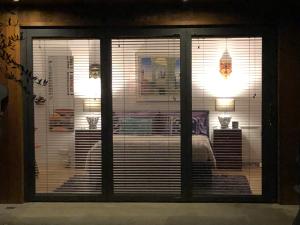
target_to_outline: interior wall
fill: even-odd
[[[100,40],[95,40],[92,54],[89,48],[89,44],[94,40],[54,40],[38,39],[33,41],[33,72],[40,77],[49,81],[48,85],[45,87],[38,85],[34,85],[34,93],[45,97],[47,100],[45,104],[39,105],[35,104],[35,143],[38,147],[35,152],[38,166],[42,168],[56,167],[58,162],[61,166],[66,161],[73,162],[75,143],[75,136],[74,131],[79,129],[88,129],[88,123],[85,118],[92,113],[84,112],[84,100],[87,98],[101,98],[100,79],[89,79],[89,62],[93,59],[89,58],[94,54],[100,54]],[[74,130],[70,132],[50,131],[49,118],[54,115],[56,109],[69,109],[74,110]],[[67,76],[68,68],[68,57],[72,57],[74,64],[72,71],[74,75],[74,93],[69,95],[67,89],[68,85]],[[94,112],[93,115],[101,116],[101,112]],[[98,129],[101,129],[101,122],[98,122]],[[95,61],[100,61],[99,56]]]
[[[284,12],[270,8],[267,10],[262,9],[256,13],[250,13],[251,9],[237,10],[212,10],[188,8],[153,10],[148,13],[142,10],[130,10],[131,14],[128,16],[128,11],[119,9],[123,13],[113,13],[106,9],[106,14],[94,9],[87,10],[81,7],[76,8],[72,7],[26,7],[17,9],[20,26],[78,26],[111,25],[117,26],[128,25],[183,25],[187,26],[192,25],[250,25],[269,24],[280,28],[278,33],[279,41],[278,57],[279,61],[279,144],[280,164],[279,199],[282,204],[295,203],[297,199],[297,195],[293,190],[293,186],[296,182],[295,158],[300,134],[298,129],[300,120],[298,116],[300,112],[300,107],[297,106],[299,95],[299,78],[297,80],[299,56],[299,42],[294,42],[298,39],[299,33],[299,21],[295,19],[297,14],[294,12]],[[0,191],[0,202],[23,202],[23,180],[24,176],[23,171],[22,136],[23,138],[22,121],[21,92],[17,86],[13,83],[8,82],[1,76],[1,82],[8,85],[11,93],[10,100],[3,126],[6,132],[1,141],[0,162],[1,162],[0,179],[2,185]],[[14,55],[18,58],[21,49],[17,45]],[[9,17],[6,10],[2,17]],[[293,17],[289,20],[284,19],[288,15]],[[254,9],[258,10],[259,6]],[[280,25],[277,21],[281,21]]]
[[[235,102],[235,110],[224,114],[232,116],[231,121],[239,121],[239,127],[242,131],[242,155],[244,165],[251,164],[259,165],[261,161],[261,130],[262,86],[262,46],[262,42],[261,38],[255,38],[194,38],[192,38],[192,98],[193,110],[201,109],[204,110],[209,110],[210,137],[212,137],[213,129],[221,127],[218,118],[225,112],[218,112],[215,108],[215,102],[216,98],[233,98]],[[228,78],[224,79],[220,74],[219,69],[219,61],[225,49],[227,49],[232,59],[232,71]]]
[[[45,168],[57,166],[57,161],[62,161],[65,159],[57,160],[58,156],[63,159],[63,151],[70,151],[74,148],[73,137],[72,133],[68,132],[51,132],[49,128],[49,117],[55,113],[55,109],[74,109],[74,97],[67,95],[67,60],[66,56],[71,55],[71,52],[67,45],[67,41],[39,40],[35,40],[33,43],[33,72],[39,75],[39,77],[50,81],[46,87],[35,84],[34,87],[34,93],[46,98],[46,103],[39,105],[35,104],[34,112],[35,116],[34,118],[35,136],[35,146],[39,146],[35,151],[37,162],[36,162],[40,172]]]
[[[55,109],[60,108],[75,109],[75,129],[87,129],[88,123],[84,120],[88,114],[83,112],[84,98],[100,98],[100,80],[88,79],[89,63],[89,57],[88,40],[34,40],[33,47],[34,72],[43,78],[49,80],[49,60],[51,60],[52,80],[56,82],[51,84],[53,94],[49,95],[49,87],[42,87],[35,85],[35,93],[45,96],[47,100],[45,105],[35,105],[36,144],[41,146],[40,150],[36,151],[38,158],[46,160],[44,163],[51,161],[47,152],[51,155],[62,155],[64,150],[74,152],[74,132],[49,132],[49,116],[53,114]],[[215,111],[215,97],[234,97],[236,111],[230,113],[233,121],[239,121],[240,127],[243,131],[243,162],[260,164],[261,160],[261,45],[261,39],[252,39],[248,44],[248,39],[230,39],[228,43],[228,49],[233,58],[233,73],[228,80],[229,84],[227,92],[219,93],[222,88],[217,85],[219,81],[218,62],[222,52],[214,54],[210,53],[203,55],[198,53],[198,41],[193,41],[193,82],[194,110],[209,110],[210,114],[209,120],[210,136],[212,138],[213,129],[220,126],[217,118],[220,113]],[[137,111],[143,111],[160,110],[164,108],[165,102],[160,101],[156,102],[139,101],[137,94],[138,74],[137,56],[143,56],[146,46],[151,50],[151,41],[131,40],[134,44],[126,47],[126,57],[123,53],[124,49],[123,40],[115,40],[112,45],[114,55],[123,56],[114,58],[112,68],[114,74],[122,72],[125,74],[118,74],[118,79],[112,81],[113,91],[118,92],[113,95],[118,97],[113,99],[115,106],[123,106],[122,101],[125,95],[130,97],[126,103],[126,110],[130,112]],[[67,82],[67,62],[65,56],[74,56],[74,96],[68,96],[66,92]],[[218,45],[217,49],[225,49],[223,38],[219,40],[213,39],[204,52],[211,52],[210,45]],[[198,69],[203,60],[217,63],[202,71]],[[124,93],[123,89],[118,88],[121,77],[126,77],[125,86],[131,88]],[[172,101],[167,103],[169,111],[178,109],[179,101]],[[172,45],[179,45],[179,40],[166,40],[172,51]],[[171,56],[179,57],[179,51],[175,49]],[[224,88],[228,84],[221,81],[220,85]],[[98,41],[97,54],[100,54],[100,46]],[[217,73],[217,78],[213,75]]]

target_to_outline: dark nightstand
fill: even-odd
[[[101,130],[75,130],[75,168],[84,168],[85,163],[87,155],[92,146],[101,139]]]
[[[213,132],[213,149],[215,156],[217,164],[217,168],[220,169],[241,169],[242,167],[242,130],[240,129],[214,129]]]

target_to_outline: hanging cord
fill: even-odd
[[[248,37],[248,111],[248,139],[251,140],[251,133],[250,129],[251,121],[250,123],[251,118],[250,113],[251,115],[251,109],[250,111],[251,105],[251,89],[250,91],[251,83],[250,85],[251,79],[250,80],[251,72],[251,63],[250,65],[251,57],[251,39],[252,38]],[[251,177],[251,146],[249,149],[249,156],[248,163],[249,177]],[[251,178],[250,181],[251,183]]]
[[[202,50],[201,48],[202,52],[201,51],[202,55],[202,62],[203,70],[203,74],[200,75],[200,79],[201,77],[205,78],[205,60],[204,62],[205,54],[204,48],[205,42],[205,38],[202,38]],[[202,86],[202,106],[206,105],[205,104],[205,88]],[[203,81],[206,82],[207,82],[207,80]],[[201,70],[200,68],[200,72],[201,74]],[[203,84],[199,84],[201,85]]]
[[[50,115],[49,111],[50,105],[49,101],[46,101],[46,105],[45,109],[47,113],[45,113],[45,117],[46,125],[44,129],[45,129],[45,141],[46,161],[46,170],[47,172],[45,176],[46,176],[46,186],[47,194],[49,191],[49,177],[48,179],[49,169],[48,156],[49,152],[48,145],[48,128],[50,124],[49,123],[49,119]],[[46,40],[43,40],[43,44],[44,62],[44,74],[45,78],[47,75],[46,70],[47,72],[47,65],[49,70],[49,60],[46,49]],[[54,64],[51,64],[51,72],[52,70],[51,77],[52,88],[51,93],[52,97],[52,101],[53,103],[53,93],[54,95],[53,86],[53,78],[54,80],[53,74],[53,70],[52,65]],[[48,100],[49,98],[49,90],[48,92],[46,87],[46,94]],[[52,114],[54,113],[54,106],[52,103]],[[48,75],[49,75],[49,71],[48,71]],[[48,81],[49,79],[49,77],[48,76]]]

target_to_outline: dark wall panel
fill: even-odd
[[[300,173],[296,167],[296,159],[297,153],[300,149],[300,90],[299,92],[300,84],[300,41],[300,32],[299,25],[293,24],[290,22],[283,22],[280,27],[279,32],[279,45],[278,49],[279,55],[278,64],[279,78],[279,124],[279,183],[279,201],[282,203],[297,203],[297,196],[292,187],[298,182],[297,177]]]

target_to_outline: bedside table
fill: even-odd
[[[213,132],[213,149],[215,156],[217,164],[217,168],[220,169],[241,169],[242,167],[242,130],[240,129],[214,129]]]
[[[100,139],[101,141],[101,130],[75,130],[75,168],[84,168],[86,158],[89,151],[95,143],[97,143]]]

